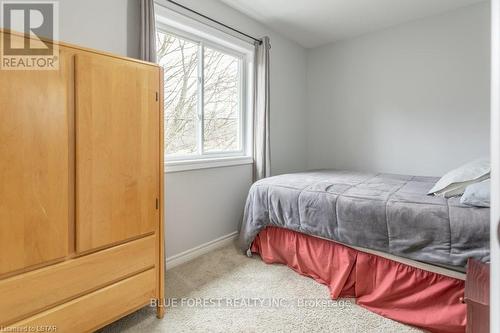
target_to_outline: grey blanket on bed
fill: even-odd
[[[485,262],[489,262],[489,209],[472,207],[461,205],[458,197],[449,199],[425,195],[438,178],[384,174],[372,174],[329,170],[281,175],[260,180],[251,187],[247,200],[240,235],[241,249],[247,251],[256,235],[267,226],[278,226],[307,234],[326,238],[346,244],[380,251],[428,263],[449,266],[464,267],[468,258],[476,258]]]

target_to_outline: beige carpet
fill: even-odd
[[[166,272],[166,298],[171,300],[172,304],[163,320],[156,319],[154,309],[148,307],[130,315],[100,331],[105,332],[279,332],[421,332],[421,331],[374,314],[358,306],[350,300],[330,301],[327,287],[294,272],[285,266],[279,265],[267,265],[257,256],[249,258],[241,254],[233,244]],[[205,304],[199,305],[204,300]]]

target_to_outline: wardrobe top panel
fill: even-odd
[[[80,46],[69,43],[59,41],[55,41],[48,39],[44,38],[40,38],[42,41],[63,47],[102,55],[124,60],[143,64],[156,67],[161,67],[157,64],[153,63],[133,58],[118,55],[108,52]],[[23,34],[23,33],[6,29],[0,28],[0,34],[10,34],[18,37],[31,38],[31,37]]]

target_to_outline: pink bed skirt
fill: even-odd
[[[342,297],[355,297],[357,304],[385,317],[407,324],[423,328],[433,332],[465,332],[466,318],[466,306],[460,301],[464,294],[464,281],[413,267],[375,255],[362,252],[337,243],[277,227],[268,227],[259,233],[252,244],[251,251],[260,254],[264,262],[285,264],[297,272],[328,286],[333,300]]]

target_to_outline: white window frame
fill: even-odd
[[[197,132],[198,155],[165,157],[165,172],[172,172],[238,165],[253,163],[252,150],[252,136],[253,130],[252,126],[253,92],[253,65],[254,49],[253,45],[177,12],[164,6],[156,4],[156,24],[158,30],[193,42],[199,45],[200,58],[198,72],[198,114],[199,118]],[[240,150],[228,152],[205,152],[203,145],[203,121],[204,93],[203,89],[204,65],[203,56],[204,46],[236,57],[240,59],[240,126],[239,130]]]

